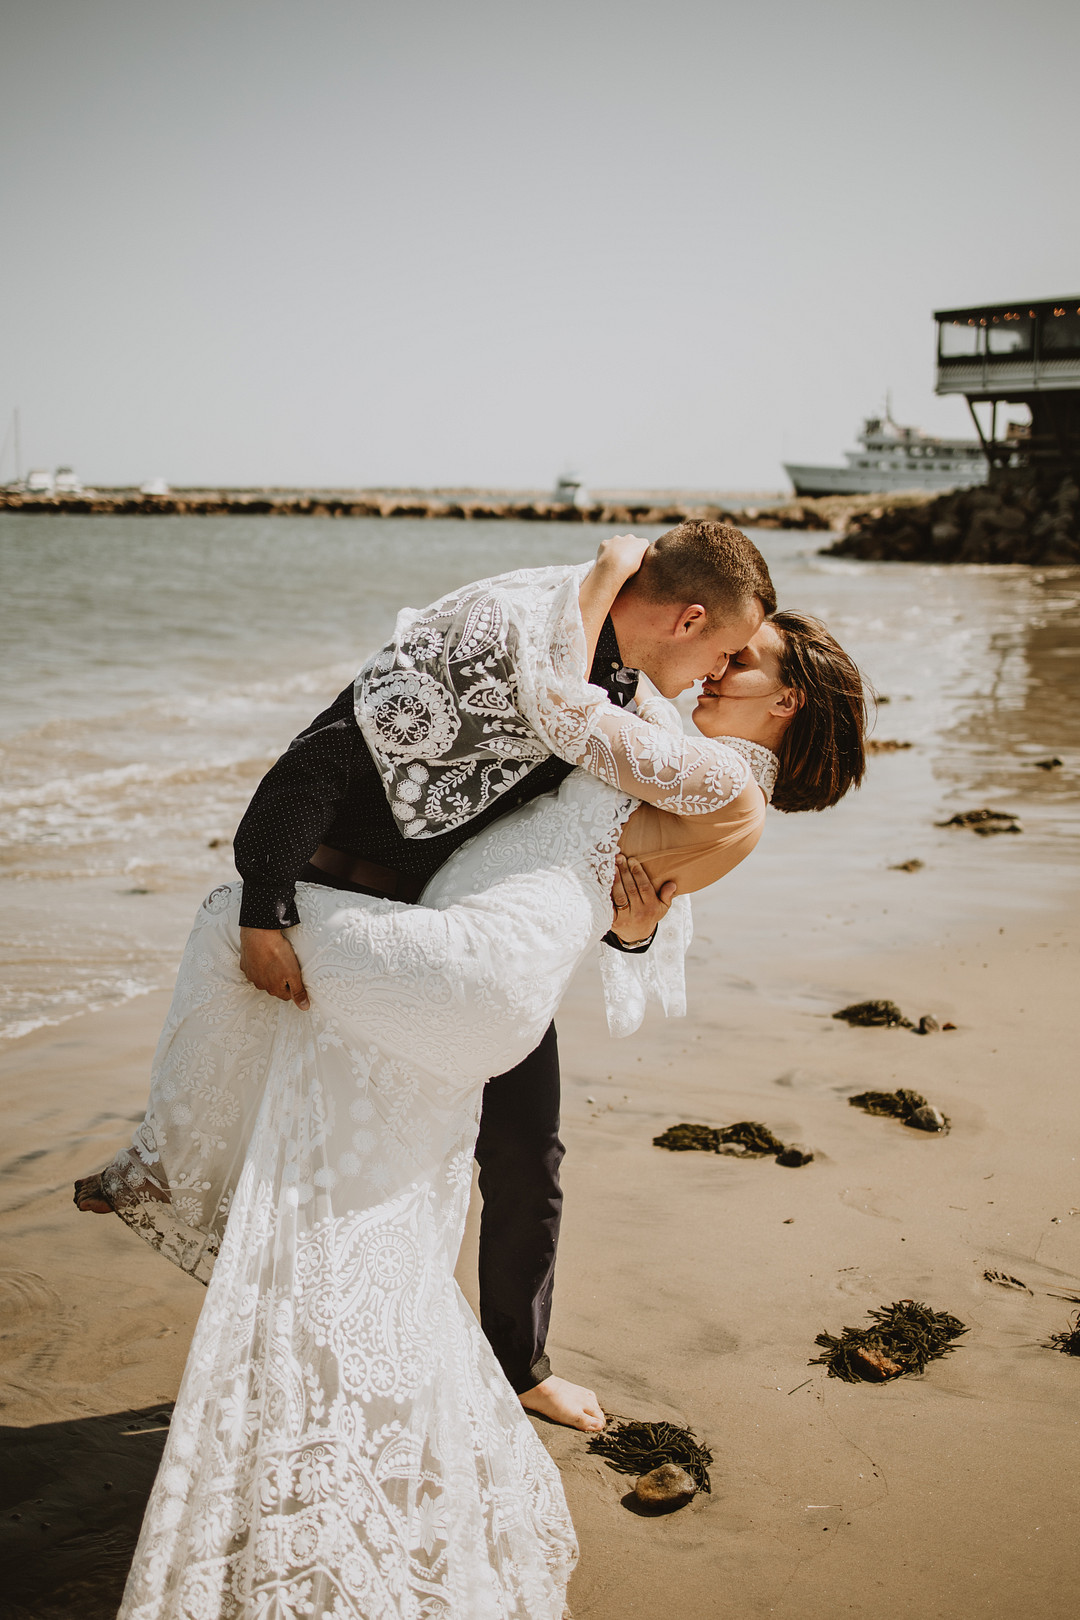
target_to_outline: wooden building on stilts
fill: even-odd
[[[1026,468],[1043,489],[1080,474],[1080,295],[1064,298],[935,311],[938,327],[937,394],[963,393],[990,466],[991,481],[1006,468]],[[1009,423],[1006,407],[1027,406],[1031,423]]]

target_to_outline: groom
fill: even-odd
[[[423,709],[426,677],[385,649],[373,669],[387,671],[399,694],[392,724],[431,726],[391,806],[390,789],[358,725],[352,684],[298,736],[261,782],[235,836],[235,861],[243,880],[240,967],[254,986],[305,1009],[309,1003],[287,930],[299,922],[293,891],[298,880],[414,903],[431,877],[462,843],[506,812],[558,786],[573,767],[550,752],[513,703],[518,690],[515,640],[506,634],[495,658],[485,658],[484,698],[438,686],[437,725]],[[553,1374],[545,1352],[561,1211],[558,1053],[554,1024],[533,1053],[513,1070],[487,1083],[476,1150],[482,1199],[479,1270],[481,1325],[523,1406],[558,1423],[598,1430],[605,1422],[594,1393]],[[620,593],[600,634],[589,679],[621,708],[631,703],[641,670],[670,698],[707,676],[716,679],[777,605],[767,566],[747,536],[725,525],[691,520],[659,537]],[[629,879],[607,943],[617,949],[647,949],[662,908],[643,878],[642,895]],[[455,594],[453,605],[468,634],[490,637],[500,609],[484,583]],[[426,802],[458,805],[446,830],[433,833],[425,819],[420,837],[403,833],[423,790]],[[477,752],[451,763],[446,739],[488,707]],[[439,800],[429,785],[431,766],[456,790]]]

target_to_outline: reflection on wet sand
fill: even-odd
[[[967,792],[1009,809],[1023,805],[1046,833],[1075,836],[1080,827],[1080,582],[1075,571],[1055,576],[1038,576],[1025,583],[1025,612],[988,635],[985,660],[991,674],[984,690],[968,702],[954,723],[943,731],[935,756],[935,773],[956,792]],[[1062,763],[1051,769],[1039,768],[1039,763],[1056,758]],[[1016,806],[1004,804],[1008,795],[1019,796]]]

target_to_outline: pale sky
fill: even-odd
[[[545,486],[571,465],[596,487],[782,488],[781,459],[836,459],[890,388],[895,416],[938,432],[971,433],[963,403],[933,396],[933,307],[1079,293],[1080,7],[1072,0],[751,0],[377,0],[5,0],[0,17],[0,441],[21,407],[25,465],[73,464],[86,481]]]

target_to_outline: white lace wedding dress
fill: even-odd
[[[485,1079],[511,1067],[536,1046],[581,955],[610,925],[609,889],[617,837],[632,801],[578,771],[559,790],[498,823],[452,858],[417,908],[305,884],[297,888],[302,925],[292,932],[312,1003],[308,1013],[252,989],[238,969],[238,883],[212,892],[196,919],[155,1063],[150,1107],[133,1145],[104,1174],[116,1210],[155,1246],[209,1285],[122,1607],[123,1620],[217,1620],[237,1616],[284,1620],[559,1619],[576,1546],[559,1479],[453,1279],[470,1190],[472,1155]]]
[[[581,957],[611,924],[610,890],[619,833],[637,795],[693,814],[729,802],[749,778],[745,760],[723,745],[685,738],[603,706],[595,687],[585,704],[546,692],[563,753],[588,757],[594,776],[577,769],[560,788],[491,825],[447,861],[417,907],[300,883],[300,925],[291,931],[312,1005],[306,1013],[255,990],[239,972],[239,883],[214,890],[196,918],[154,1064],[149,1110],[132,1143],[102,1174],[106,1196],[128,1225],[208,1287],[121,1609],[124,1620],[560,1620],[577,1547],[558,1476],[453,1279],[470,1190],[472,1158],[485,1080],[512,1068],[537,1046]],[[686,943],[686,904],[666,920]]]

